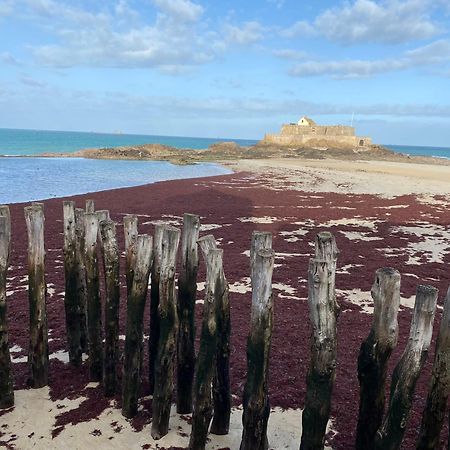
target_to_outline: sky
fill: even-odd
[[[0,128],[22,128],[79,131],[116,132],[161,135],[261,139],[266,132],[278,132],[282,123],[294,122],[306,114],[320,124],[354,124],[358,135],[370,135],[377,144],[450,146],[450,0],[346,0],[342,1],[256,0],[95,0],[0,0]]]

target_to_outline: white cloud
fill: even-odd
[[[249,21],[239,25],[226,24],[224,28],[225,34],[225,39],[226,43],[242,45],[246,45],[254,43],[261,41],[264,37],[265,28],[258,22],[254,21]]]
[[[12,0],[0,0],[0,18],[6,16],[10,15],[13,11],[14,8],[14,4]]]
[[[298,77],[329,76],[336,78],[359,78],[370,77],[378,74],[409,69],[422,69],[445,65],[450,61],[450,40],[443,39],[421,47],[405,52],[397,58],[390,58],[375,60],[358,60],[354,59],[340,60],[317,60],[311,59],[297,63],[289,71],[290,75]]]
[[[432,38],[443,31],[439,25],[432,20],[431,13],[437,5],[433,0],[355,0],[351,2],[347,1],[338,6],[327,9],[316,17],[313,22],[299,21],[290,27],[280,31],[280,35],[287,38],[302,37],[316,35],[321,35],[331,41],[343,44],[375,43],[396,44]]]
[[[47,83],[39,81],[34,78],[27,75],[23,75],[20,79],[21,83],[27,86],[34,88],[43,88],[47,87]]]
[[[194,22],[198,20],[202,15],[204,11],[202,6],[188,0],[153,0],[154,4],[163,12],[182,21],[187,22]]]
[[[298,21],[292,25],[292,26],[282,30],[281,29],[279,34],[283,37],[287,38],[302,37],[307,37],[315,35],[316,31],[313,25],[305,21]]]

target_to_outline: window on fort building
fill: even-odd
[[[316,132],[316,128],[313,127],[312,129],[312,133],[315,133]]]
[[[360,146],[363,146],[364,144],[364,140],[360,140],[359,143]]]

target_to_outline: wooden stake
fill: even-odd
[[[105,289],[106,293],[105,308],[105,343],[103,373],[103,385],[105,396],[113,396],[116,391],[116,385],[117,381],[116,372],[116,368],[118,360],[119,324],[120,291],[119,270],[119,261],[120,257],[118,244],[117,240],[115,223],[110,220],[100,222],[100,227],[103,255],[105,270]]]
[[[217,327],[218,329],[216,361],[216,368],[213,383],[213,417],[210,432],[217,435],[224,435],[228,434],[229,430],[231,410],[230,367],[230,345],[231,323],[230,312],[229,287],[224,274],[222,266],[220,275],[224,289],[223,293],[217,304]],[[202,251],[205,261],[210,250],[217,248],[215,238],[211,235],[207,235],[197,240]]]
[[[87,300],[86,279],[85,256],[85,211],[81,208],[75,208],[75,253],[76,259],[75,266],[76,274],[77,294],[79,306],[80,341],[80,345],[83,353],[88,353],[88,347],[87,316]]]
[[[125,268],[127,284],[127,289],[130,289],[133,279],[133,270],[135,263],[135,244],[137,239],[138,233],[138,220],[137,216],[133,215],[126,215],[123,220],[124,230],[125,245],[126,265],[126,270]]]
[[[64,299],[66,320],[66,325],[67,339],[69,350],[69,362],[75,366],[80,366],[82,362],[82,353],[80,335],[80,304],[78,294],[77,280],[76,257],[75,202],[71,201],[63,201],[63,208],[64,234],[64,247],[63,251],[64,255],[65,283],[65,295]]]
[[[253,231],[251,239],[250,254],[250,267],[252,272],[254,266],[254,262],[256,257],[259,250],[264,249],[272,249],[272,233],[268,232]],[[253,275],[251,272],[251,279],[253,279]]]
[[[14,404],[14,394],[12,370],[9,348],[7,314],[7,275],[10,257],[11,239],[11,228],[9,208],[1,204],[0,209],[0,409],[5,408],[11,408]]]
[[[156,441],[166,435],[168,431],[173,387],[173,380],[174,360],[176,352],[176,340],[178,323],[175,296],[175,279],[176,259],[180,237],[180,230],[173,227],[166,226],[163,231],[159,291],[159,301],[158,314],[160,331],[157,356],[155,363],[155,383],[152,406],[153,407],[151,435]]]
[[[432,335],[433,324],[438,294],[438,290],[431,286],[418,285],[409,338],[408,342],[401,358],[394,370],[391,384],[389,408],[375,439],[375,449],[392,450],[400,448],[412,403],[415,386],[426,359]]]
[[[34,388],[39,388],[48,384],[48,333],[46,309],[45,255],[44,242],[44,216],[43,207],[38,205],[25,207],[25,217],[27,226],[28,242],[29,297],[30,317],[30,341],[28,357],[28,361],[31,373],[29,381],[30,386]]]
[[[450,287],[448,290],[440,325],[439,334],[437,340],[431,381],[428,394],[426,406],[423,415],[417,449],[426,450],[439,448],[440,435],[447,409],[447,402],[450,391]]]
[[[400,303],[400,274],[397,270],[390,268],[377,269],[371,292],[374,303],[374,314],[370,333],[361,346],[358,359],[358,376],[360,388],[359,418],[357,427],[356,450],[372,450],[375,436],[382,422],[385,406],[385,384],[387,372],[387,364],[393,349],[397,346],[398,328],[397,316]]]
[[[273,321],[272,277],[274,261],[274,252],[270,249],[262,249],[255,252],[251,258],[253,262],[252,271],[252,296],[251,329],[247,344],[247,378],[244,390],[242,424],[243,422],[243,432],[240,450],[264,450],[268,448],[267,431],[267,426],[270,410],[268,391],[268,370]]]
[[[155,227],[153,249],[153,264],[151,274],[150,312],[149,350],[149,388],[150,394],[153,394],[155,382],[155,364],[158,350],[158,346],[160,331],[160,327],[158,315],[160,280],[162,250],[163,232],[165,225],[161,224],[157,224]]]
[[[90,199],[89,199],[85,201],[87,202],[86,203],[85,212],[88,213],[94,213],[95,211],[95,204],[94,200]]]
[[[311,361],[307,376],[307,386],[305,406],[302,416],[302,433],[300,450],[323,449],[327,424],[330,416],[332,391],[335,378],[335,373],[337,354],[337,334],[336,330],[337,312],[335,293],[335,275],[337,250],[333,236],[327,232],[322,232],[316,238],[316,258],[311,259],[309,263],[308,280],[308,300],[310,320],[313,326],[313,333],[311,343]]]
[[[220,301],[225,289],[221,275],[223,262],[223,250],[214,249],[209,251],[205,258],[207,269],[205,292],[205,298],[203,310],[203,318],[199,354],[195,374],[195,385],[194,389],[195,399],[194,409],[192,417],[192,429],[190,437],[189,450],[204,450],[206,444],[209,426],[212,416],[212,405],[211,386],[215,370],[215,358],[217,350],[217,306]]]
[[[123,396],[122,413],[125,417],[130,418],[136,415],[138,406],[139,391],[140,383],[141,351],[143,336],[143,318],[152,258],[152,238],[147,235],[138,235],[136,242],[136,257],[133,280],[128,294],[127,305],[127,317],[123,377]]]
[[[103,350],[102,345],[101,302],[99,288],[99,272],[97,254],[97,238],[99,230],[99,223],[97,213],[85,213],[85,255],[86,277],[87,299],[87,324],[89,340],[89,357],[90,381],[101,381],[103,372]]]
[[[197,240],[199,236],[200,222],[199,216],[191,214],[184,214],[181,245],[181,268],[178,283],[178,295],[177,310],[179,322],[179,326],[177,346],[177,410],[178,414],[187,414],[192,412],[192,393],[195,365],[195,349],[194,345],[195,337],[195,307],[197,288],[198,259]]]

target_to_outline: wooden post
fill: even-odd
[[[122,409],[122,414],[129,419],[137,413],[140,382],[141,352],[143,336],[143,319],[146,297],[148,289],[148,281],[151,269],[152,249],[152,238],[147,235],[138,235],[136,242],[136,257],[133,280],[128,294],[127,305],[127,315],[125,348],[123,374]]]
[[[431,286],[418,285],[409,338],[408,342],[401,358],[394,370],[391,384],[389,408],[375,439],[375,449],[392,450],[400,448],[412,403],[415,386],[426,359],[432,335],[433,324],[438,294],[438,290]]]
[[[244,390],[242,423],[243,427],[242,441],[240,446],[240,450],[264,450],[268,449],[267,427],[270,411],[268,392],[268,370],[273,321],[272,275],[274,262],[274,253],[272,249],[262,249],[255,252],[252,259],[252,295],[251,328],[247,343],[247,378]]]
[[[76,260],[75,264],[77,289],[77,294],[79,305],[80,342],[80,345],[83,353],[88,353],[88,347],[87,316],[87,300],[86,279],[85,256],[85,211],[81,208],[75,208],[75,254]]]
[[[11,242],[11,228],[9,208],[3,205],[0,208],[0,409],[5,408],[11,408],[14,404],[14,394],[13,381],[8,335],[7,312],[7,273],[9,265]]]
[[[155,365],[158,349],[159,336],[160,332],[160,327],[158,315],[159,298],[159,288],[161,267],[162,249],[163,232],[165,225],[161,224],[157,224],[155,227],[153,249],[153,264],[151,274],[150,312],[149,350],[149,388],[150,394],[153,394],[155,382]]]
[[[317,234],[316,241],[316,257],[310,260],[308,274],[308,301],[310,320],[313,327],[313,333],[311,341],[311,361],[307,376],[307,387],[305,405],[302,416],[302,433],[300,449],[304,450],[323,449],[327,424],[330,416],[332,391],[335,378],[335,373],[337,354],[337,334],[336,330],[337,312],[335,293],[335,275],[337,250],[333,236],[328,231]]]
[[[48,333],[46,309],[45,255],[44,240],[44,216],[43,207],[38,205],[25,207],[25,216],[27,228],[28,240],[28,255],[29,289],[30,325],[30,341],[28,357],[28,361],[31,373],[29,381],[30,386],[34,388],[39,388],[48,384]]]
[[[85,212],[88,213],[94,213],[95,211],[95,204],[94,200],[90,199],[89,199],[87,200],[86,201]]]
[[[447,409],[447,402],[450,391],[450,287],[448,290],[436,345],[433,369],[426,405],[423,415],[417,449],[424,450],[439,448],[440,435]]]
[[[99,222],[97,213],[85,213],[85,255],[86,277],[87,299],[87,324],[89,340],[89,357],[90,381],[101,381],[103,372],[103,350],[102,345],[101,302],[99,288],[99,274],[97,254],[97,238],[99,230]]]
[[[192,393],[195,365],[195,349],[194,345],[195,337],[195,307],[197,288],[198,259],[197,240],[199,236],[200,222],[199,216],[191,214],[184,214],[181,244],[181,267],[178,282],[178,298],[177,309],[179,324],[179,328],[177,346],[177,412],[180,414],[187,414],[192,412]]]
[[[103,373],[103,385],[105,396],[113,396],[116,391],[116,369],[118,358],[119,328],[120,285],[119,276],[119,261],[120,257],[118,244],[117,240],[115,223],[110,220],[100,222],[100,228],[102,243],[102,248],[105,270],[105,289],[106,293],[105,306],[105,343]]]
[[[176,259],[180,237],[180,230],[166,225],[163,230],[161,253],[161,262],[159,288],[159,300],[158,315],[160,331],[157,356],[155,363],[155,382],[152,405],[153,409],[151,435],[156,441],[166,435],[168,431],[173,387],[173,380],[174,360],[176,352],[176,342],[178,322],[177,316],[175,294],[175,281]]]
[[[225,289],[221,275],[223,262],[223,250],[213,249],[205,255],[205,260],[207,267],[204,307],[199,354],[195,372],[194,403],[194,409],[192,417],[192,427],[189,446],[189,450],[204,450],[206,444],[209,427],[212,416],[212,405],[211,386],[215,370],[215,358],[217,350],[217,307]]]
[[[357,427],[356,450],[372,450],[376,433],[382,422],[385,406],[385,384],[387,372],[387,364],[393,350],[397,346],[398,328],[397,316],[400,303],[400,274],[397,270],[390,268],[377,269],[371,292],[374,303],[374,314],[370,333],[361,346],[358,359],[358,376],[360,387],[359,417]]]
[[[268,232],[253,231],[251,239],[250,254],[250,266],[251,272],[255,265],[254,264],[255,259],[259,250],[264,249],[272,249],[272,233]],[[253,279],[253,274],[251,273],[251,279]]]
[[[230,345],[231,323],[230,312],[229,287],[224,274],[222,265],[220,275],[224,289],[221,297],[218,301],[217,308],[217,327],[218,329],[216,361],[216,368],[213,383],[213,417],[211,425],[210,432],[217,435],[227,435],[229,431],[231,408],[230,367]],[[215,238],[211,235],[207,235],[197,240],[202,251],[205,261],[210,250],[217,248]]]
[[[70,363],[76,366],[80,366],[82,362],[82,353],[80,337],[80,320],[79,322],[80,309],[77,285],[76,254],[75,207],[75,202],[71,201],[63,201],[63,208],[64,236],[64,247],[63,251],[64,255],[65,289],[65,295],[64,299],[66,320],[66,329]]]
[[[133,271],[135,263],[135,244],[137,239],[138,233],[138,219],[136,215],[126,215],[123,220],[124,232],[125,244],[126,266],[125,270],[126,274],[127,289],[130,289],[131,287],[133,276]]]

